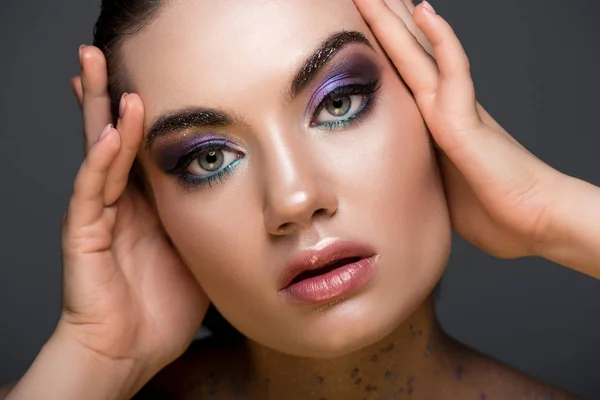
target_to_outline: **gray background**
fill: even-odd
[[[82,43],[91,43],[92,27],[99,10],[99,0],[0,0],[0,190],[0,385],[21,376],[53,330],[59,316],[61,280],[60,223],[82,155],[81,122],[79,111],[69,89],[69,78],[78,73],[77,48]],[[600,185],[600,163],[597,158],[599,144],[600,72],[600,3],[589,0],[495,0],[436,0],[433,5],[453,25],[470,57],[479,100],[507,130],[539,157],[561,171]],[[447,332],[475,348],[540,379],[590,399],[600,399],[600,282],[539,259],[504,261],[491,258],[457,238],[449,267],[443,282],[438,314]]]

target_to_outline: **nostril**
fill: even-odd
[[[322,208],[317,210],[313,213],[313,217],[317,217],[327,215],[328,213],[326,209],[324,208]]]
[[[296,218],[290,218],[287,220],[292,222],[286,222],[279,225],[275,225],[276,230],[271,233],[278,235],[288,235],[293,233],[298,229],[303,229],[310,226],[314,219],[318,219],[325,218],[329,217],[335,214],[335,210],[331,211],[326,208],[319,208],[311,214],[305,214],[303,219],[299,214]],[[309,218],[305,218],[309,215],[312,216]]]
[[[292,224],[290,223],[285,223],[281,225],[280,225],[278,229],[278,230],[280,233],[287,232],[290,228]]]

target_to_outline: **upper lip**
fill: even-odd
[[[284,288],[290,285],[295,278],[300,274],[306,271],[316,270],[344,259],[350,259],[354,258],[359,259],[368,258],[376,254],[371,247],[362,243],[346,240],[324,239],[313,247],[300,252],[293,259],[286,267],[281,276],[279,287]]]

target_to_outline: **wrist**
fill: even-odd
[[[143,367],[131,359],[117,360],[109,359],[87,348],[73,338],[58,329],[44,346],[29,369],[10,394],[7,399],[12,400],[37,398],[62,399],[115,400],[130,399],[152,376]]]
[[[576,270],[583,273],[600,279],[600,188],[579,179],[571,177],[566,177],[561,184],[555,207],[552,213],[552,220],[546,240],[538,248],[538,255],[556,263]]]

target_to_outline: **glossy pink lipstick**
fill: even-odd
[[[282,275],[279,294],[294,302],[311,304],[316,303],[331,302],[358,289],[368,282],[373,274],[378,257],[370,247],[356,242],[327,240],[315,249],[301,252],[288,266]]]

